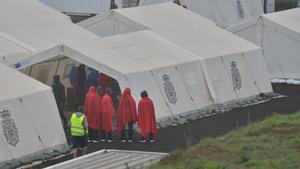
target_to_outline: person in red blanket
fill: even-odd
[[[84,114],[86,115],[88,123],[88,130],[89,140],[93,142],[97,142],[98,138],[98,129],[100,124],[99,123],[99,117],[97,105],[97,95],[96,90],[94,86],[93,86],[91,87],[90,87],[88,92],[86,96],[84,107]]]
[[[100,86],[98,86],[97,89],[97,104],[99,119],[99,129],[101,136],[101,141],[104,142],[105,140],[105,136],[104,132],[102,128],[103,123],[103,119],[102,104],[102,100],[104,95],[104,91],[102,87]]]
[[[125,88],[121,97],[119,104],[117,118],[118,116],[117,126],[118,132],[121,132],[121,140],[122,142],[126,142],[125,136],[126,134],[126,126],[128,126],[128,142],[132,142],[133,134],[133,124],[137,122],[137,114],[136,105],[135,101],[131,95],[131,91],[129,88]]]
[[[108,137],[107,139],[107,142],[112,142],[113,122],[113,117],[115,113],[115,111],[113,106],[112,97],[111,99],[112,92],[111,88],[107,88],[105,92],[105,94],[102,99],[102,114],[103,112],[102,118],[103,122],[102,125],[102,129],[104,133],[104,134],[106,138],[106,133]]]
[[[141,91],[141,99],[138,104],[138,123],[140,130],[141,138],[140,142],[146,142],[147,139],[147,137],[150,142],[154,142],[154,137],[157,136],[156,119],[155,114],[154,105],[152,101],[148,96],[148,95],[147,91],[143,91],[142,93]]]

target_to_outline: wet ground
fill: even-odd
[[[164,152],[170,152],[177,149],[183,149],[197,143],[202,139],[208,137],[215,137],[226,133],[237,128],[244,126],[252,122],[263,120],[263,119],[276,113],[286,114],[295,112],[300,109],[300,86],[284,84],[273,84],[273,88],[274,92],[288,96],[283,98],[274,99],[264,103],[241,108],[236,109],[220,114],[199,119],[183,125],[165,128],[160,129],[157,137],[154,143],[138,143],[139,138],[138,133],[134,133],[134,139],[132,143],[120,143],[118,133],[114,133],[115,143],[90,143],[88,149],[89,153],[103,149],[112,149],[135,150],[141,151]],[[70,155],[54,160],[50,160],[33,168],[40,168],[70,159]]]

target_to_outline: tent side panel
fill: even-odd
[[[260,92],[272,92],[272,88],[270,79],[271,77],[270,72],[268,69],[266,62],[266,60],[262,52],[262,50],[257,50],[253,51],[247,52],[243,54],[251,72],[251,73],[254,77],[256,85],[259,87]]]
[[[0,157],[0,167],[2,162],[12,160],[12,157],[6,143],[6,139],[4,135],[3,136],[2,132],[1,130],[0,139],[0,152],[1,150]]]
[[[151,73],[152,72],[139,72],[137,73],[131,74],[127,76],[129,82],[129,86],[132,90],[132,94],[134,97],[138,105],[138,100],[140,100],[140,94],[144,89],[148,92],[149,97],[153,100],[156,112],[156,118],[159,119],[165,117],[173,116],[172,115],[166,103],[166,101],[162,95],[161,90],[158,88],[157,83],[154,79]]]
[[[80,26],[101,37],[111,36],[114,35],[127,33],[139,31],[140,30],[144,30],[148,29],[148,28],[138,23],[133,21],[126,17],[115,12],[109,12],[109,13],[96,16],[95,17],[83,22],[78,24]]]
[[[58,145],[65,144],[66,144],[66,140],[61,121],[58,111],[54,96],[51,90],[46,90],[44,91],[22,97],[23,102],[22,102],[27,111],[30,113],[29,115],[37,133],[40,137],[41,141],[45,147],[43,148],[50,148]]]
[[[235,28],[229,28],[228,30],[232,32],[240,37],[249,41],[255,44],[260,45],[260,41],[261,41],[260,39],[262,38],[260,33],[261,31],[261,25],[257,24],[256,25],[252,25],[248,27],[238,30],[232,31],[229,29],[237,29]],[[233,27],[237,27],[240,25],[237,25]]]
[[[208,86],[207,85],[204,75],[202,71],[200,63],[197,61],[194,62],[177,65],[177,70],[181,77],[185,82],[186,87],[188,91],[188,92],[193,99],[193,101],[196,105],[198,109],[203,108],[203,107],[214,103],[210,95]]]
[[[94,33],[102,37],[107,36],[113,35],[114,33],[114,18],[110,17],[111,18],[108,18],[100,22],[86,26],[85,28]]]
[[[264,29],[264,34],[265,38],[263,42],[263,46],[268,62],[273,61],[271,62],[275,62],[273,67],[272,65],[272,77],[277,78],[291,78],[300,79],[300,72],[299,67],[300,59],[299,55],[300,51],[300,40],[295,37],[289,36],[276,30],[276,29],[265,26]]]
[[[30,114],[33,113],[28,110],[26,105],[18,98],[7,100],[0,103],[0,111],[6,110],[11,115],[4,119],[1,118],[3,124],[0,128],[1,134],[1,138],[4,138],[5,144],[9,151],[13,159],[18,159],[22,157],[39,151],[44,149],[43,145],[39,139],[39,133],[37,132],[37,128],[44,128],[48,127],[43,125],[41,126],[35,126],[32,119]],[[36,98],[34,105],[38,105],[39,101],[38,100],[43,98]],[[5,129],[13,129],[10,131],[14,134],[6,135],[9,130]],[[47,107],[43,107],[43,109],[47,110]],[[50,133],[48,130],[46,133]],[[38,119],[41,121],[43,119]]]
[[[224,57],[222,57],[226,68],[226,72],[228,73],[230,78],[230,82],[236,94],[238,95],[239,99],[255,95],[260,93],[259,90],[258,86],[255,84],[255,80],[253,72],[251,71],[249,66],[244,58],[243,54],[239,53],[241,54],[236,54]]]
[[[160,89],[164,96],[165,100],[167,100],[167,104],[168,104],[173,114],[178,114],[190,112],[196,110],[196,107],[191,98],[188,94],[187,87],[186,87],[178,73],[174,67],[165,67],[167,68],[163,68],[157,69],[153,71],[155,79]]]
[[[234,91],[231,78],[229,74],[228,73],[227,69],[230,69],[230,66],[226,65],[225,64],[222,59],[223,58],[218,57],[216,58],[205,59],[205,63],[207,66],[207,70],[211,80],[216,96],[216,102],[218,103],[225,102],[230,100],[234,100],[238,98],[237,94]]]

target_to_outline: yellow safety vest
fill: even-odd
[[[84,130],[83,122],[85,118],[85,115],[82,115],[78,118],[76,115],[76,113],[73,113],[70,121],[71,125],[71,135],[74,136],[84,136],[86,133],[85,128]]]

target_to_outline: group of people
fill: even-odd
[[[147,139],[152,142],[154,138],[152,137],[157,134],[155,117],[154,106],[146,91],[141,92],[141,99],[138,105],[138,111],[136,108],[136,103],[134,99],[131,95],[131,90],[127,87],[123,92],[123,93],[120,99],[117,114],[117,125],[116,127],[121,136],[121,141],[126,143],[126,126],[128,129],[128,142],[132,142],[133,132],[133,124],[138,123],[143,141]],[[84,113],[86,116],[88,124],[88,133],[89,139],[93,142],[97,142],[100,134],[100,141],[113,142],[112,133],[114,129],[113,122],[113,118],[115,114],[115,110],[113,104],[111,96],[112,92],[111,88],[106,88],[105,92],[102,87],[97,87],[97,90],[93,85],[89,90],[86,96],[84,107]],[[148,133],[150,136],[148,139],[146,136]]]
[[[64,128],[70,128],[70,132],[72,137],[73,148],[73,156],[77,157],[77,149],[83,149],[83,154],[86,154],[87,143],[88,141],[93,142],[113,142],[114,120],[115,114],[117,118],[117,123],[115,127],[120,135],[120,142],[132,142],[133,138],[133,132],[134,124],[138,124],[140,132],[140,142],[154,142],[154,138],[157,134],[156,121],[153,101],[148,96],[147,91],[141,91],[141,97],[137,106],[133,97],[132,97],[130,88],[126,88],[123,92],[119,100],[118,105],[114,106],[115,101],[112,100],[112,89],[107,85],[100,86],[97,84],[91,85],[83,100],[82,104],[78,105],[75,113],[73,113],[68,123],[64,113],[65,91],[65,87],[60,81],[60,76],[56,74],[53,78],[53,82],[52,87]],[[85,75],[84,70],[81,65],[77,73],[77,77],[81,77]],[[75,85],[75,88],[80,89],[80,85]],[[103,83],[108,80],[102,78]],[[83,79],[77,78],[79,82]]]
[[[70,121],[71,133],[73,140],[73,146],[74,148],[73,155],[75,159],[78,148],[84,148],[83,153],[86,153],[87,139],[92,142],[96,142],[100,141],[105,142],[113,142],[112,133],[114,130],[114,125],[113,121],[115,112],[111,96],[112,92],[111,88],[106,88],[105,91],[99,85],[96,89],[93,85],[89,90],[86,96],[84,107],[79,107],[77,112],[73,113]],[[140,142],[154,142],[154,138],[157,134],[156,121],[153,101],[148,97],[148,93],[145,91],[141,92],[141,98],[138,104],[138,108],[136,108],[136,103],[134,99],[131,95],[131,90],[126,87],[120,99],[117,112],[117,124],[116,126],[117,130],[120,134],[121,142],[132,142],[133,138],[133,126],[137,123],[140,130]],[[126,137],[126,133],[128,133],[128,137]],[[100,134],[100,140],[98,139]]]

